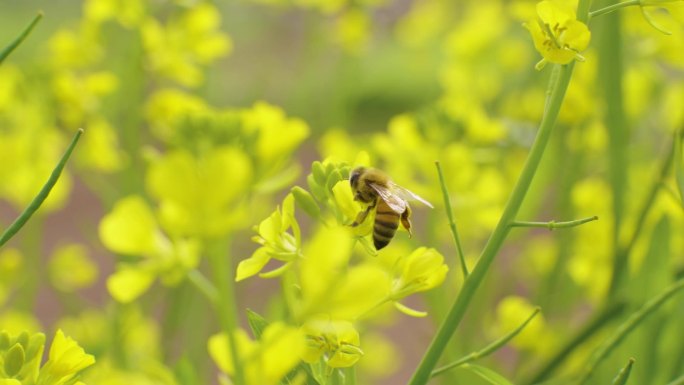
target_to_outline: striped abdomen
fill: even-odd
[[[400,219],[400,214],[392,210],[382,199],[378,199],[373,231],[373,239],[376,250],[380,250],[388,244],[394,236],[399,225]]]

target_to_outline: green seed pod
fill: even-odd
[[[337,168],[336,164],[331,163],[333,162],[328,162],[325,166],[325,175],[329,176],[332,172],[334,172]]]
[[[26,349],[26,354],[27,360],[31,360],[37,355],[42,356],[43,346],[44,348],[46,338],[43,333],[34,333],[30,338],[29,342],[28,349]]]
[[[327,176],[325,169],[323,165],[320,161],[314,161],[312,164],[312,174],[315,181],[320,185],[324,185],[326,180],[326,174]]]
[[[332,189],[339,181],[343,179],[343,178],[341,174],[338,170],[335,170],[329,175],[325,185],[326,187],[326,193],[331,194],[332,194]]]
[[[29,345],[29,341],[30,337],[29,333],[27,331],[23,331],[17,337],[15,342],[21,344],[24,349],[27,349]]]
[[[21,370],[24,364],[25,360],[25,352],[23,346],[19,343],[15,343],[9,350],[5,357],[4,368],[5,372],[9,377],[13,377],[18,374]]]
[[[320,218],[320,209],[313,196],[309,192],[298,186],[294,186],[291,190],[296,203],[300,207],[310,216],[315,219]]]
[[[4,330],[0,332],[0,350],[5,350],[9,348],[10,344],[10,337],[8,332]]]
[[[324,184],[318,184],[312,174],[307,177],[307,181],[309,188],[315,199],[321,202],[326,202],[327,196],[324,188]]]

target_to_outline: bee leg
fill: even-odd
[[[411,227],[411,223],[410,218],[411,212],[409,207],[407,207],[405,211],[401,214],[401,221],[402,225],[408,232],[409,233],[409,237],[412,237]]]
[[[354,221],[350,226],[355,227],[359,225],[364,222],[370,212],[375,206],[375,204],[371,205],[370,205],[363,211],[359,212],[359,213]]]

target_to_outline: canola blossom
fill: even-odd
[[[587,47],[590,41],[591,33],[585,23],[577,20],[573,9],[561,1],[546,0],[539,2],[536,7],[538,18],[524,24],[531,34],[536,49],[544,58],[535,67],[540,70],[546,62],[557,64],[567,64],[574,60],[585,61],[581,54]]]
[[[684,209],[684,2],[671,0],[627,0],[611,4],[587,0],[506,1],[444,0],[250,0],[231,4],[207,1],[87,0],[46,5],[33,16],[30,4],[0,11],[0,225],[0,385],[195,385],[326,385],[529,384],[573,381],[579,384],[676,384],[682,381],[684,284],[682,273]],[[434,205],[432,210],[391,188],[376,190],[378,201],[360,202],[350,182],[351,171],[361,166],[376,168]],[[393,229],[389,243],[378,251],[372,239]],[[394,193],[410,204],[410,212],[389,204]],[[550,62],[553,71],[536,72]]]

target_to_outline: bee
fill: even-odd
[[[384,172],[371,168],[359,167],[352,170],[349,180],[354,196],[354,200],[367,204],[367,208],[359,213],[351,226],[355,227],[363,223],[371,211],[375,209],[375,219],[373,229],[373,239],[376,250],[380,250],[390,243],[396,232],[400,223],[408,232],[411,237],[411,209],[407,200],[415,200],[433,208],[430,203],[414,193],[394,183]]]

